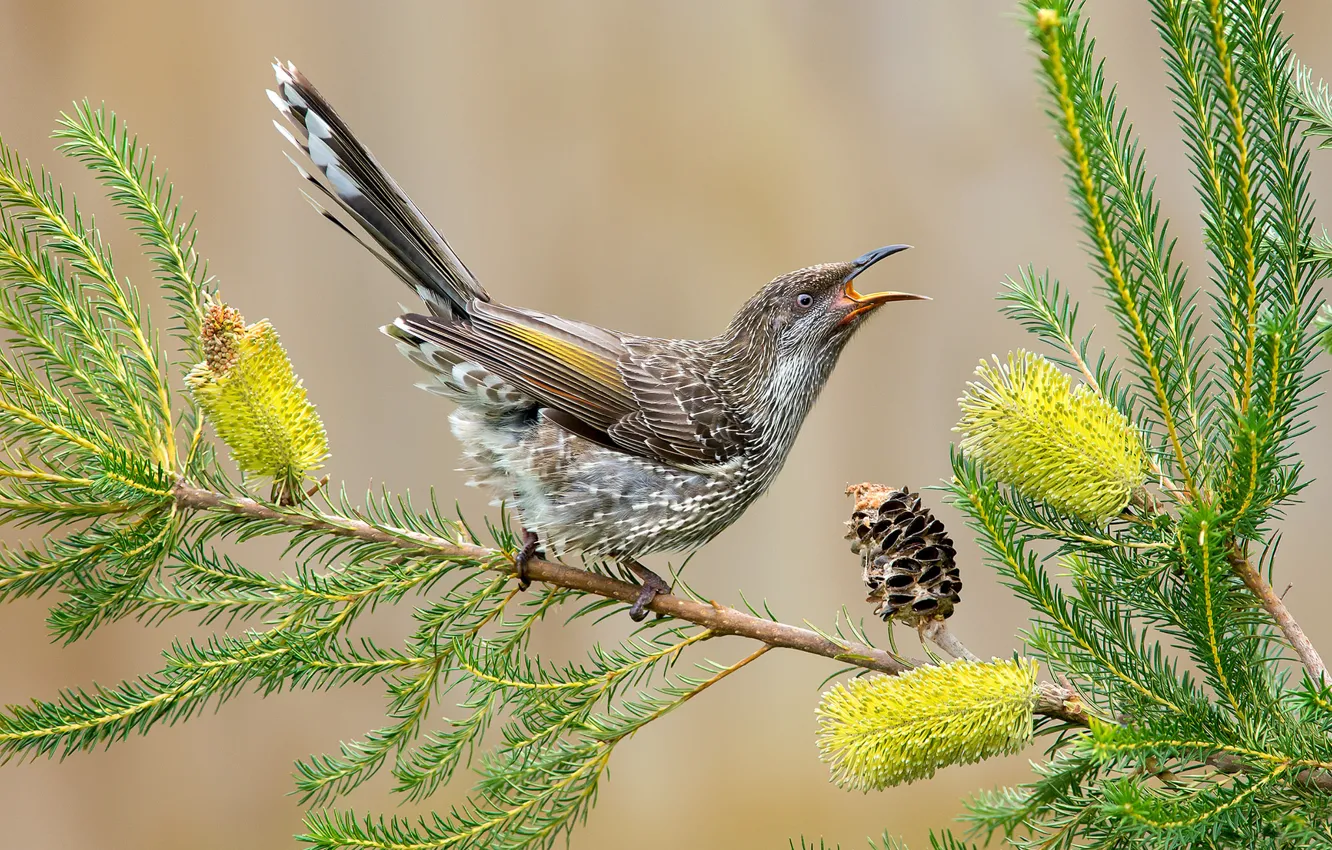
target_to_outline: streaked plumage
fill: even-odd
[[[443,239],[295,66],[278,64],[277,91],[268,93],[290,126],[276,125],[323,175],[323,182],[297,165],[304,177],[372,237],[367,241],[316,202],[317,209],[363,244],[424,300],[429,313],[403,315],[385,329],[405,355],[431,374],[420,386],[457,403],[450,422],[478,482],[510,502],[525,527],[558,552],[574,550],[628,560],[654,552],[696,549],[728,526],[772,483],[847,340],[873,308],[888,301],[920,298],[902,293],[857,294],[851,282],[863,269],[906,246],[889,246],[850,262],[815,266],[778,277],[752,298],[717,337],[694,341],[640,337],[495,302]]]

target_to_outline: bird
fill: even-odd
[[[419,296],[426,310],[403,314],[382,329],[429,376],[417,386],[455,403],[449,420],[475,484],[485,486],[517,514],[523,546],[513,555],[520,586],[528,586],[527,565],[536,555],[574,553],[617,561],[641,581],[629,614],[634,621],[643,620],[656,596],[671,591],[665,581],[638,559],[662,552],[693,552],[732,525],[778,476],[811,409],[850,339],[874,311],[892,302],[930,300],[925,296],[895,291],[861,293],[854,286],[862,272],[911,246],[890,244],[847,262],[824,263],[782,274],[760,288],[714,337],[696,340],[667,339],[629,334],[496,301],[307,78],[293,64],[276,61],[276,87],[267,94],[283,118],[273,123],[320,176],[286,154],[316,193],[305,193],[318,212],[358,241]]]

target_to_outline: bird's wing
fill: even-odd
[[[398,331],[449,350],[492,371],[547,408],[552,419],[570,431],[619,450],[676,466],[693,467],[722,463],[741,448],[744,429],[709,382],[707,372],[685,350],[674,351],[668,342],[627,337],[586,324],[492,303],[480,303],[473,306],[472,323],[464,324],[426,315],[404,315],[395,324]]]
[[[691,463],[720,463],[734,456],[744,444],[747,430],[743,421],[730,407],[717,389],[715,380],[688,345],[672,341],[630,339],[626,341],[627,356],[621,360],[621,374],[635,399],[635,409],[611,427],[608,433],[620,444],[646,447],[655,456],[688,458]]]

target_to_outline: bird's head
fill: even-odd
[[[779,363],[791,360],[823,363],[829,368],[854,333],[874,311],[888,302],[929,299],[925,296],[893,291],[862,293],[856,289],[857,278],[878,261],[907,249],[908,245],[892,245],[867,253],[853,261],[818,265],[781,275],[765,286],[737,314],[731,325],[732,334],[743,335],[751,343],[757,342],[770,346]]]

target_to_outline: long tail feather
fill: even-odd
[[[326,185],[293,161],[302,176],[351,217],[383,251],[376,250],[350,230],[347,225],[312,199],[318,211],[352,235],[420,295],[434,314],[466,318],[473,300],[490,301],[488,294],[435,228],[361,143],[312,84],[291,64],[274,63],[278,89],[267,93],[290,127],[274,122],[285,138],[304,153],[326,179]]]

